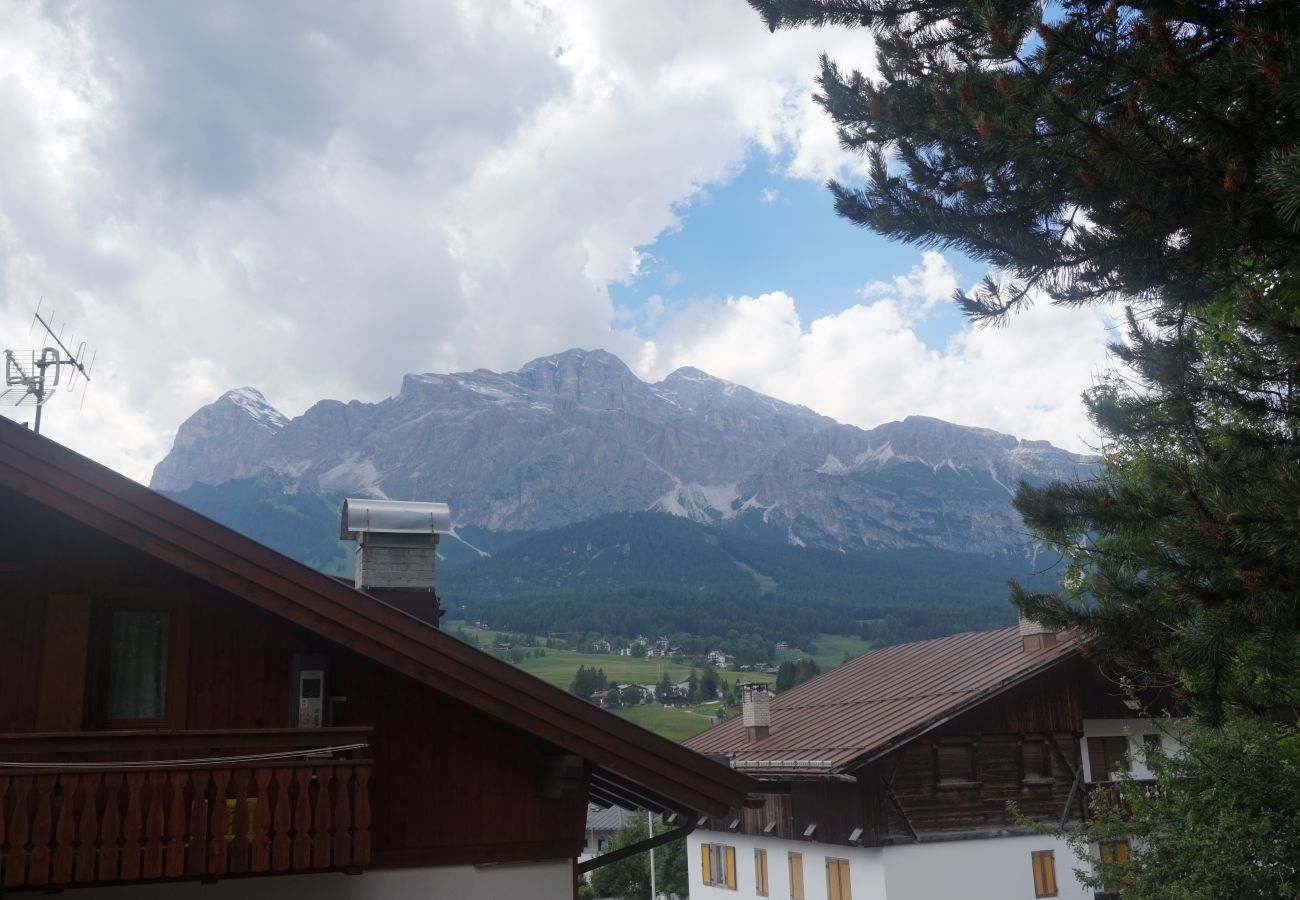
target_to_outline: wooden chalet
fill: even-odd
[[[1141,766],[1140,755],[1129,752],[1137,741],[1172,741],[1152,720],[1136,718],[1119,686],[1082,655],[1077,642],[1023,622],[1020,626],[877,649],[772,698],[760,685],[746,694],[744,713],[685,742],[692,749],[729,758],[731,766],[763,781],[765,801],[761,808],[738,808],[707,819],[691,838],[692,897],[777,897],[804,900],[984,898],[1094,897],[1072,877],[1073,857],[1065,843],[1037,832],[1009,810],[1009,800],[1026,818],[1058,827],[1085,816],[1091,787],[1109,780],[1116,767]]]
[[[757,787],[751,778],[596,708],[361,591],[301,565],[9,421],[0,419],[0,892],[84,888],[85,896],[189,896],[204,881],[203,896],[424,897],[573,897],[588,803],[661,811],[689,830],[702,815],[720,816]]]

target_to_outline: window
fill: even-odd
[[[1126,736],[1087,737],[1090,769],[1093,782],[1108,781],[1115,772],[1129,772],[1128,742]]]
[[[1058,897],[1054,857],[1054,851],[1048,850],[1031,852],[1031,859],[1035,894],[1036,898]]]
[[[160,609],[138,610],[119,610],[112,611],[108,639],[108,672],[106,714],[109,721],[146,721],[163,719],[166,712],[169,648],[171,617],[169,611]]]
[[[755,876],[756,892],[758,896],[769,896],[767,853],[765,849],[757,848],[754,851],[755,863]]]
[[[732,890],[736,889],[736,862],[735,847],[718,844],[701,844],[701,855],[702,881],[705,885],[725,887]]]
[[[119,728],[184,727],[186,719],[190,606],[187,598],[159,598],[147,603],[123,590],[123,596],[98,598],[94,602],[92,625],[92,669],[96,673],[91,685],[94,728]]]
[[[1099,843],[1099,854],[1102,862],[1111,864],[1120,865],[1126,864],[1130,858],[1128,841],[1123,840],[1104,842]],[[1106,894],[1118,895],[1121,889],[1120,885],[1106,884],[1103,889]]]
[[[1051,744],[1048,739],[1040,740],[1023,740],[1020,745],[1021,757],[1022,781],[1027,784],[1045,784],[1054,781]]]
[[[827,872],[828,900],[852,900],[849,863],[848,859],[827,858],[826,863]]]
[[[945,744],[934,745],[934,761],[938,784],[970,784],[976,781],[974,746],[970,743]]]
[[[788,854],[790,900],[805,900],[802,854],[793,852]]]

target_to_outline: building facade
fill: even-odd
[[[1138,716],[1129,706],[1143,707],[1081,655],[1077,643],[1027,627],[966,634],[871,651],[811,681],[770,698],[760,690],[746,694],[745,714],[690,739],[687,746],[726,758],[734,769],[755,775],[764,785],[765,805],[705,819],[689,839],[692,898],[774,897],[783,900],[1010,900],[1052,897],[1091,900],[1097,893],[1082,886],[1072,872],[1078,864],[1066,842],[1043,834],[1032,823],[1059,827],[1087,816],[1090,791],[1123,767],[1144,779],[1141,745],[1156,741],[1171,749],[1175,741],[1164,722]],[[1126,854],[1126,846],[1099,848],[1099,852]]]

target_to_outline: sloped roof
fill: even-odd
[[[761,776],[782,773],[840,773],[858,763],[917,737],[935,726],[1078,652],[1077,646],[1071,639],[1043,649],[1025,650],[1016,626],[881,648],[869,651],[820,676],[776,695],[772,700],[770,735],[750,743],[739,716],[728,720],[684,742],[699,752],[731,755],[733,767]]]
[[[759,788],[752,779],[590,704],[343,583],[284,556],[11,421],[0,418],[0,487],[11,489],[153,557],[440,692],[450,695],[490,716],[586,759],[592,770],[592,797],[600,802],[660,809],[684,809],[717,814],[743,804],[746,794]]]

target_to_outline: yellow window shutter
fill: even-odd
[[[710,870],[710,846],[707,844],[701,844],[701,851],[702,882],[707,885],[712,883],[712,874]]]
[[[791,900],[804,900],[803,863],[801,853],[789,853],[790,888]]]
[[[736,885],[736,859],[735,848],[731,846],[726,846],[725,851],[726,881],[726,887],[735,889]]]

